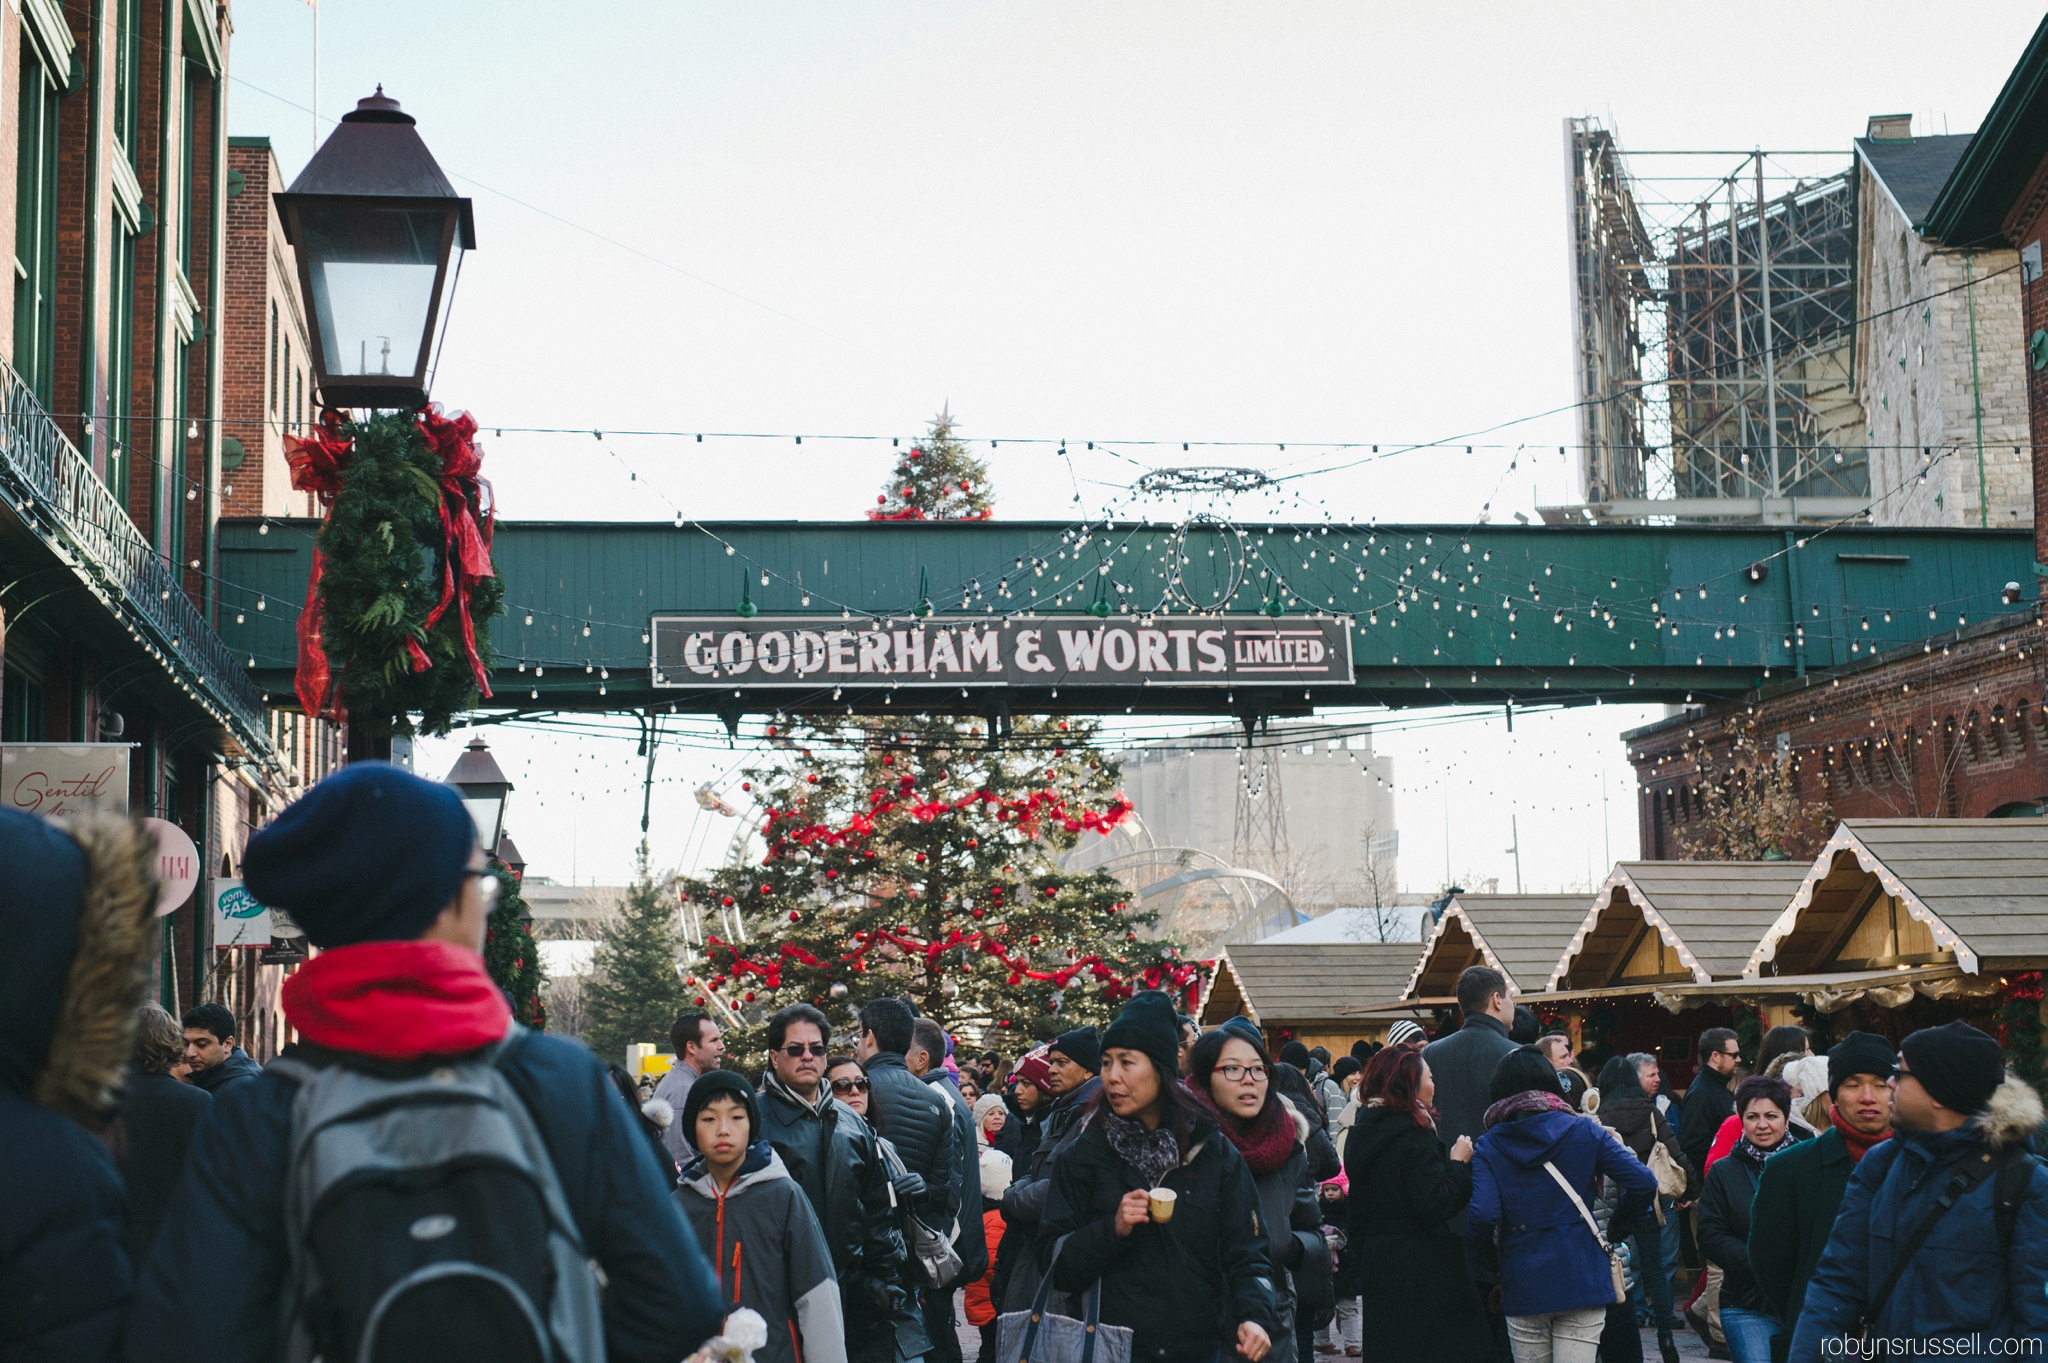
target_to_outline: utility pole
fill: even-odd
[[[1607,784],[1607,774],[1604,767],[1601,774],[1601,798],[1603,818],[1603,848],[1605,856],[1605,862],[1611,870],[1614,865],[1611,850],[1611,828],[1609,820],[1609,804]]]
[[[321,142],[321,135],[319,111],[320,99],[319,87],[320,45],[319,0],[301,0],[313,11],[313,57],[312,114],[313,149],[317,151]]]
[[[1513,854],[1514,859],[1516,894],[1523,894],[1523,886],[1521,866],[1519,852],[1518,816],[1511,815],[1511,829],[1513,845],[1507,850]]]
[[[1764,194],[1762,153],[1759,147],[1754,157],[1759,237],[1758,244],[1758,261],[1761,292],[1761,315],[1766,405],[1766,420],[1769,430],[1770,465],[1773,497],[1784,496],[1777,419],[1777,389],[1775,371],[1775,343],[1772,310],[1768,225]]]

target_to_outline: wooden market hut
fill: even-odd
[[[1917,1027],[1961,1016],[1993,1031],[2012,977],[2048,967],[2048,819],[1856,819],[1842,822],[1813,862],[1787,906],[1761,937],[1745,964],[1744,977],[1797,996],[1808,1012],[1835,1019],[1828,1032],[1860,1027],[1896,1038]]]
[[[1372,1019],[1338,1011],[1397,999],[1412,971],[1421,948],[1420,943],[1307,942],[1299,943],[1231,944],[1222,949],[1197,1016],[1205,1031],[1238,1014],[1251,1018],[1275,1048],[1289,1039],[1328,1047],[1334,1057],[1347,1053],[1355,1041],[1380,1039],[1392,1019]]]
[[[1657,1055],[1671,1084],[1689,1083],[1696,1066],[1697,1037],[1706,1028],[1733,1024],[1732,1000],[1702,989],[1716,981],[1739,980],[1758,940],[1779,917],[1806,877],[1806,864],[1786,861],[1727,862],[1640,861],[1619,863],[1601,887],[1533,1005],[1566,1025],[1594,1070],[1611,1054],[1641,1051]]]
[[[1475,964],[1486,964],[1503,972],[1516,999],[1541,992],[1562,952],[1585,917],[1587,900],[1584,894],[1486,895],[1461,893],[1451,897],[1431,930],[1421,956],[1397,998],[1385,1004],[1354,1006],[1346,1011],[1360,1015],[1360,1021],[1438,1015],[1442,1026],[1457,1027],[1456,982],[1464,970]]]

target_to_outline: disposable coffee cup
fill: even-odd
[[[1177,1195],[1173,1189],[1160,1187],[1148,1191],[1148,1205],[1150,1221],[1162,1224],[1171,1221]]]

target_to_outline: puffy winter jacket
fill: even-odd
[[[195,1138],[186,1173],[139,1282],[125,1350],[130,1363],[264,1363],[274,1358],[287,1261],[284,1202],[295,1084],[268,1071],[222,1092]],[[603,1305],[606,1343],[611,1363],[674,1363],[716,1332],[721,1319],[715,1283],[628,1106],[611,1085],[597,1059],[579,1041],[528,1033],[500,1061],[501,1070],[524,1102],[548,1149],[587,1252],[609,1278]],[[286,1051],[315,1063],[363,1063],[303,1043]]]
[[[825,1238],[839,1282],[849,1336],[888,1325],[906,1294],[897,1286],[905,1252],[895,1227],[887,1177],[872,1132],[853,1109],[832,1097],[829,1088],[821,1084],[815,1101],[806,1102],[770,1071],[761,1090],[762,1136],[774,1146],[791,1178],[804,1190]]]
[[[1014,1249],[1001,1265],[991,1287],[999,1311],[1028,1310],[1042,1280],[1038,1235],[1051,1190],[1054,1162],[1080,1135],[1084,1113],[1101,1087],[1099,1078],[1091,1077],[1072,1093],[1064,1095],[1048,1108],[1028,1172],[1018,1171],[1002,1199],[1002,1212]],[[1033,1246],[1030,1253],[1023,1252],[1026,1244]]]
[[[1896,1251],[1932,1212],[1961,1161],[1982,1156],[2017,1158],[2044,1118],[2041,1099],[2027,1084],[2008,1075],[1985,1110],[1963,1127],[1942,1134],[1901,1129],[1866,1154],[1851,1177],[1829,1240],[1808,1286],[1789,1354],[1794,1363],[1810,1363],[1823,1357],[1823,1344],[1853,1328],[1870,1294],[1890,1275]],[[2036,1163],[2024,1188],[2009,1251],[2001,1251],[1994,1224],[1995,1176],[1983,1179],[1942,1217],[1899,1279],[1873,1325],[1878,1335],[1924,1339],[1977,1334],[1986,1340],[2023,1338],[2026,1345],[2005,1347],[2008,1354],[2039,1357],[2048,1325],[2048,1169]],[[1928,1356],[1951,1345],[1922,1349]]]
[[[1548,1111],[1500,1121],[1482,1134],[1473,1150],[1473,1191],[1467,1235],[1468,1248],[1484,1259],[1497,1246],[1504,1313],[1518,1317],[1613,1303],[1612,1277],[1604,1244],[1543,1165],[1554,1165],[1591,1212],[1596,1174],[1618,1181],[1624,1193],[1617,1215],[1631,1223],[1646,1214],[1656,1188],[1655,1176],[1615,1136],[1592,1119],[1572,1112]]]
[[[948,1228],[960,1211],[962,1187],[973,1187],[971,1175],[966,1185],[961,1182],[957,1123],[952,1105],[946,1096],[910,1074],[900,1053],[878,1052],[865,1065],[870,1084],[869,1123],[878,1135],[888,1138],[909,1170],[925,1179],[928,1200],[917,1210],[926,1223],[938,1228]],[[972,1146],[968,1166],[971,1172]]]
[[[1051,1267],[1055,1287],[1073,1294],[1101,1282],[1100,1320],[1132,1328],[1134,1363],[1179,1363],[1234,1349],[1237,1324],[1251,1320],[1278,1342],[1272,1267],[1252,1174],[1239,1153],[1205,1120],[1193,1124],[1183,1161],[1160,1181],[1177,1193],[1173,1218],[1163,1225],[1146,1223],[1119,1238],[1113,1224],[1122,1196],[1149,1186],[1112,1148],[1092,1118],[1052,1167],[1052,1188],[1039,1238],[1040,1255],[1047,1255],[1066,1236]]]
[[[94,1133],[113,1116],[113,1095],[129,1050],[129,1017],[140,998],[153,931],[155,843],[127,821],[96,817],[72,824],[70,836],[36,816],[0,808],[0,927],[8,947],[0,956],[0,1140],[14,1173],[0,1217],[0,1358],[12,1363],[102,1363],[116,1355],[131,1291],[130,1265],[121,1245],[125,1214],[122,1184],[106,1147]]]
[[[109,1139],[127,1194],[129,1222],[122,1238],[132,1266],[146,1258],[185,1165],[195,1127],[213,1104],[206,1091],[183,1083],[168,1074],[153,1074],[130,1069],[122,1093],[119,1119]]]
[[[763,1363],[846,1363],[846,1334],[832,1260],[809,1201],[767,1141],[752,1146],[729,1187],[721,1192],[701,1156],[686,1167],[673,1197],[688,1218],[703,1249],[718,1269],[721,1306],[728,1312],[745,1306],[759,1313],[768,1324],[767,1344],[753,1355]]]
[[[193,1069],[190,1078],[194,1085],[216,1097],[229,1087],[255,1078],[263,1071],[240,1046],[235,1046],[220,1064],[202,1069]]]

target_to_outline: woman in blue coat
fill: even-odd
[[[1608,1305],[1616,1300],[1609,1256],[1609,1243],[1619,1247],[1649,1208],[1656,1178],[1610,1131],[1572,1109],[1562,1093],[1547,1056],[1531,1046],[1504,1055],[1493,1075],[1483,1133],[1475,1146],[1468,1244],[1482,1262],[1498,1261],[1502,1301],[1516,1362],[1594,1363]],[[1603,1240],[1591,1220],[1599,1176],[1615,1180],[1624,1196]]]

